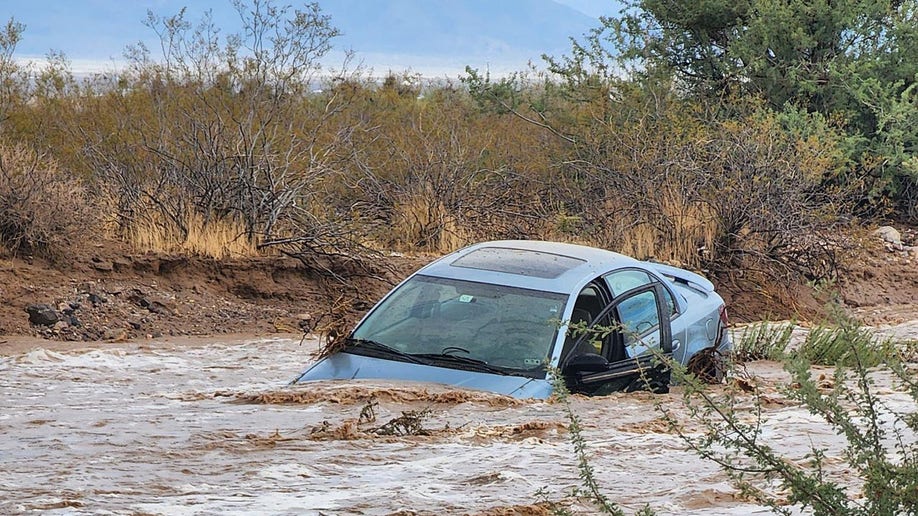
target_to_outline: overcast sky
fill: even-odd
[[[141,41],[149,44],[156,40],[154,34],[141,23],[148,9],[160,15],[172,15],[187,5],[186,20],[197,21],[205,10],[211,9],[217,26],[236,31],[239,19],[228,0],[0,0],[0,21],[4,22],[12,17],[26,26],[22,42],[17,46],[16,58],[41,60],[51,50],[63,52],[71,62],[74,70],[79,72],[111,69],[122,57],[125,46]],[[602,15],[614,14],[620,4],[619,0],[554,0],[594,19]],[[337,26],[348,21],[333,17],[332,23]],[[279,4],[290,3],[296,5],[297,1],[281,0]],[[369,5],[387,0],[366,0]],[[481,3],[468,1],[467,5],[477,5]],[[465,0],[451,0],[461,5]],[[351,28],[350,33],[360,30]]]

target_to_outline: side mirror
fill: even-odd
[[[570,358],[567,362],[564,368],[564,374],[569,375],[579,373],[588,373],[606,371],[609,367],[609,362],[601,355],[593,353],[583,353]]]

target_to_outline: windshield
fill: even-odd
[[[471,362],[478,361],[493,367],[505,369],[512,374],[541,378],[545,376],[545,365],[556,336],[565,301],[566,295],[496,285],[416,275],[402,285],[371,313],[354,332],[351,352],[360,352],[360,341],[366,341],[384,345],[398,352],[424,358],[426,362],[437,366],[468,369]],[[395,353],[390,358],[401,360],[408,358]]]

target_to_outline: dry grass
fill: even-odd
[[[187,229],[187,235],[174,222],[166,220],[156,212],[151,210],[136,219],[125,231],[124,238],[135,250],[198,255],[222,259],[233,257],[248,257],[260,254],[255,245],[246,238],[244,224],[238,220],[216,219],[207,220],[199,214],[189,212],[184,218],[183,223]]]
[[[403,249],[416,250],[443,253],[451,252],[471,242],[468,232],[456,218],[439,202],[423,194],[409,196],[405,201],[395,205],[391,238],[392,243]]]
[[[558,215],[556,219],[543,221],[542,226],[527,234],[528,238],[539,238],[603,246],[638,258],[652,258],[670,263],[699,268],[706,249],[712,249],[719,233],[715,211],[702,202],[684,200],[675,192],[663,192],[653,203],[635,205],[623,211],[620,205],[603,210],[605,220],[599,223],[602,231],[585,234],[582,226],[588,222],[583,216]],[[488,235],[488,228],[473,228],[459,219],[431,196],[416,194],[395,205],[391,226],[377,244],[384,248],[441,253],[451,252],[480,239],[479,235]]]
[[[673,264],[690,267],[699,267],[707,251],[712,249],[718,235],[718,225],[716,216],[708,205],[698,202],[686,203],[679,200],[665,199],[651,207],[659,212],[640,214],[638,222],[624,218],[617,218],[608,239],[616,244],[617,250],[625,254],[643,259],[651,258]]]
[[[40,254],[52,258],[64,257],[90,236],[95,225],[97,213],[92,207],[82,183],[70,173],[60,169],[56,161],[23,144],[10,144],[0,143],[0,245],[15,253]]]
[[[671,197],[656,200],[645,205],[637,204],[625,209],[611,204],[603,211],[609,214],[598,224],[599,229],[592,233],[593,237],[587,244],[598,245],[640,259],[653,259],[679,266],[699,268],[716,242],[719,228],[717,219],[713,209],[701,202],[685,202]]]

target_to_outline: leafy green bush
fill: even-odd
[[[758,360],[780,360],[785,356],[794,328],[794,323],[773,323],[767,320],[762,322],[746,326],[740,331],[733,334],[739,337],[734,343],[732,354],[733,359],[738,362],[746,362]]]
[[[883,363],[885,359],[893,350],[891,341],[880,339],[869,330],[846,321],[842,326],[819,326],[812,329],[804,342],[796,352],[797,356],[812,364],[827,365],[874,367]]]
[[[684,404],[694,426],[703,428],[701,433],[684,431],[685,421],[661,405],[657,406],[687,445],[702,457],[717,462],[746,496],[767,505],[780,514],[796,513],[799,508],[816,515],[883,515],[918,514],[918,421],[913,410],[895,410],[879,397],[875,382],[879,374],[891,374],[898,389],[908,393],[913,403],[918,403],[918,386],[912,369],[890,340],[881,340],[836,309],[835,327],[822,326],[814,330],[798,351],[789,353],[784,366],[791,379],[782,390],[788,398],[822,419],[847,441],[841,456],[846,477],[856,477],[856,481],[842,484],[830,473],[827,449],[814,442],[808,455],[802,460],[787,457],[781,450],[768,444],[763,437],[762,398],[755,381],[733,382],[723,391],[714,391],[674,363],[674,375],[684,386]],[[838,365],[831,382],[812,377],[812,358]],[[778,342],[781,338],[773,335],[764,337],[763,342]],[[747,414],[751,397],[753,418]]]

